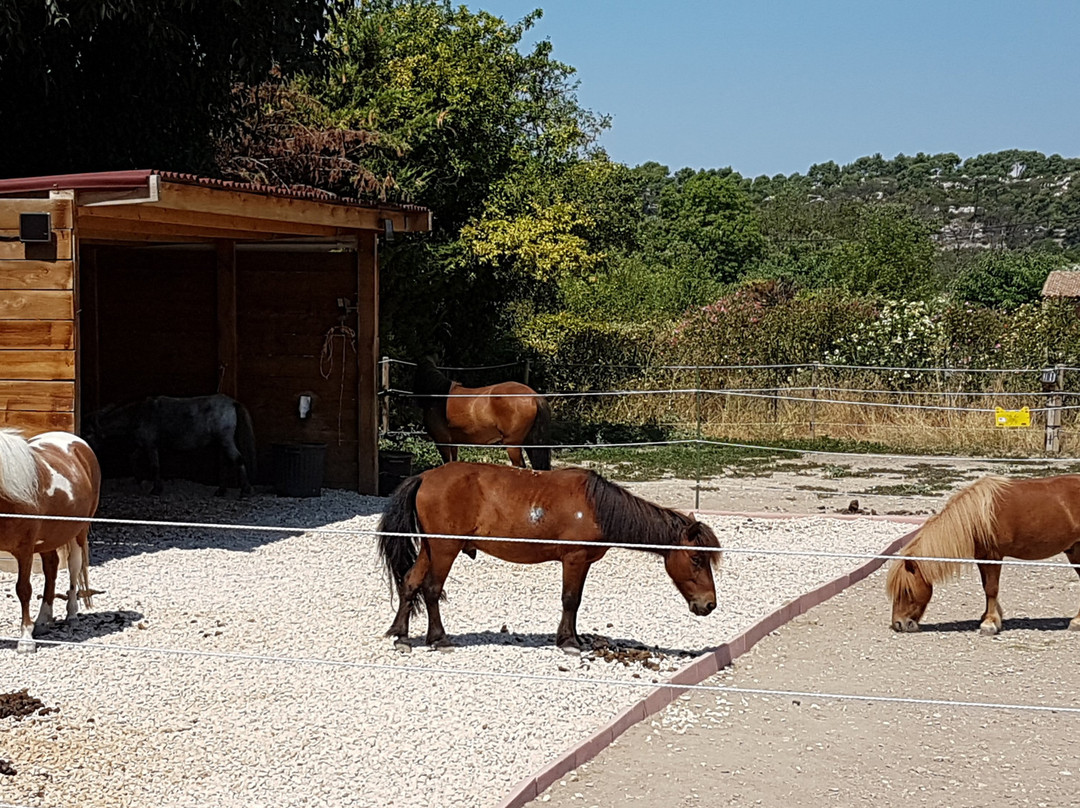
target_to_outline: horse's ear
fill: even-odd
[[[910,574],[914,575],[918,572],[918,568],[915,562],[911,560],[906,560],[904,563],[905,570]]]

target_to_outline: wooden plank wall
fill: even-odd
[[[213,250],[85,246],[80,267],[83,305],[80,375],[83,411],[88,413],[110,404],[122,404],[154,395],[186,396],[209,395],[218,390],[216,258]],[[216,455],[209,451],[178,457],[162,456],[162,476],[194,479],[211,485],[217,482]],[[103,447],[101,461],[106,476],[130,476],[130,447],[118,441]]]
[[[265,482],[272,480],[272,443],[318,442],[327,444],[325,486],[356,489],[358,474],[357,356],[352,337],[357,331],[356,311],[349,311],[341,331],[337,298],[346,298],[353,307],[357,300],[356,253],[240,251],[236,257],[238,372],[238,396],[252,412],[259,452],[260,478]],[[301,421],[298,412],[299,395],[312,395],[313,403],[310,418]]]
[[[28,436],[55,429],[75,431],[76,332],[75,251],[72,200],[64,199],[0,199],[0,426],[20,427]],[[19,214],[24,212],[47,212],[51,214],[53,239],[50,243],[24,243],[19,240]]]

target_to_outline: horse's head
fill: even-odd
[[[665,556],[665,567],[668,574],[688,603],[691,611],[696,615],[703,616],[713,611],[717,602],[712,568],[720,566],[720,554],[718,550],[711,550],[702,548],[719,548],[719,543],[711,528],[697,521],[691,521],[681,534],[678,543],[680,549],[669,550]]]
[[[918,562],[910,559],[898,559],[893,565],[888,575],[887,588],[893,601],[891,627],[897,632],[914,632],[919,630],[919,623],[932,596],[933,587],[920,569]]]
[[[417,360],[413,386],[414,393],[418,396],[412,400],[418,407],[432,406],[433,402],[431,396],[445,396],[451,388],[453,382],[439,370],[434,355],[425,355]]]

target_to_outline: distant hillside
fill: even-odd
[[[1032,151],[1008,150],[962,160],[954,153],[903,155],[888,160],[878,154],[841,166],[832,161],[812,166],[806,175],[759,177],[750,182],[751,193],[764,205],[782,199],[841,204],[845,202],[889,202],[902,204],[932,225],[940,247],[1004,247],[1012,249],[1053,245],[1067,249],[1080,247],[1080,158],[1069,158]]]

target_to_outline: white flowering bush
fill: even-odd
[[[875,319],[855,323],[849,334],[837,337],[834,349],[826,353],[825,361],[832,364],[865,365],[910,368],[941,366],[947,352],[948,340],[940,302],[910,301],[885,301]]]

